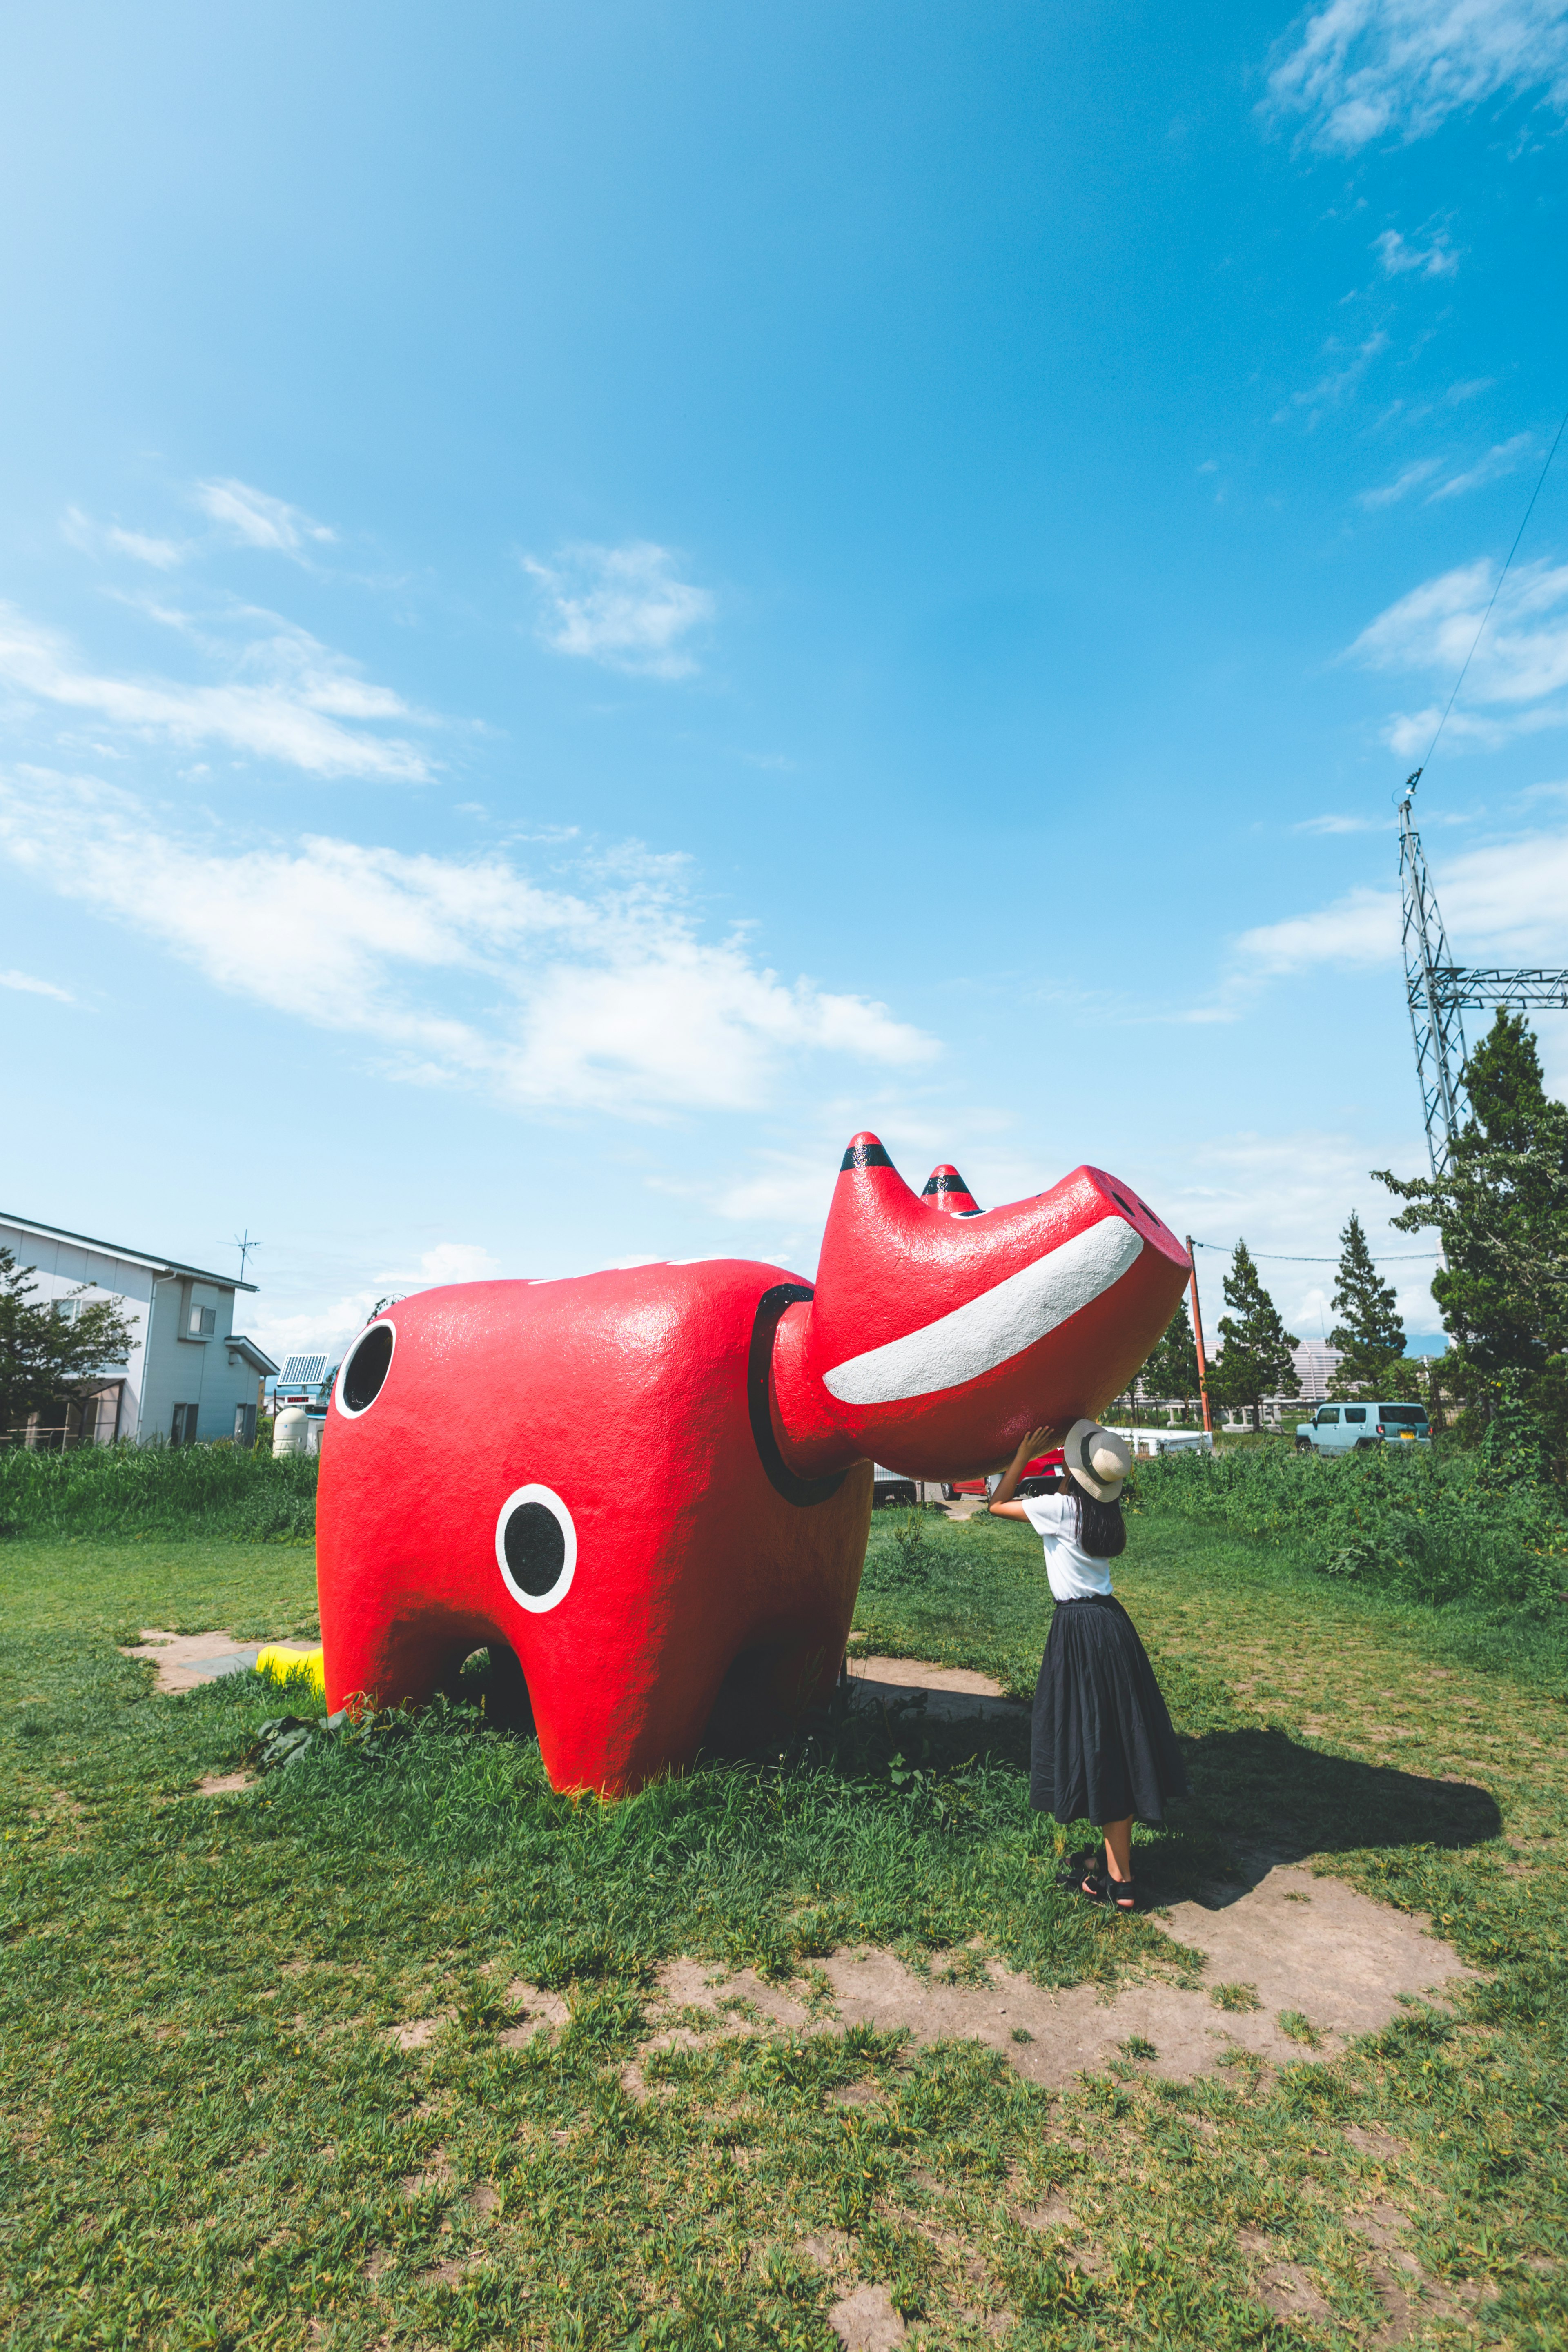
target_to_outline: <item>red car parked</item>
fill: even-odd
[[[1064,1457],[1062,1449],[1058,1447],[1030,1460],[1026,1465],[1017,1492],[1023,1495],[1037,1495],[1053,1488],[1063,1468]],[[963,1496],[984,1496],[989,1491],[988,1479],[982,1477],[951,1484],[943,1489],[949,1500]]]

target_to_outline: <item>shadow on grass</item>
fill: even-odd
[[[1161,1901],[1189,1899],[1216,1909],[1238,1899],[1277,1865],[1321,1854],[1419,1848],[1455,1851],[1482,1844],[1500,1832],[1500,1808],[1486,1789],[1467,1782],[1430,1778],[1305,1747],[1278,1727],[1222,1729],[1184,1742],[1192,1795],[1174,1809],[1167,1833],[1140,1855],[1140,1869]]]

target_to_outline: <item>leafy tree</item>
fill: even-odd
[[[1330,1344],[1342,1354],[1329,1392],[1334,1398],[1362,1393],[1384,1398],[1415,1393],[1415,1370],[1405,1359],[1405,1327],[1397,1309],[1395,1288],[1378,1277],[1359,1216],[1353,1210],[1341,1236],[1342,1252],[1332,1298],[1333,1310],[1341,1318],[1330,1335]]]
[[[1396,1179],[1388,1170],[1372,1172],[1407,1205],[1391,1222],[1401,1232],[1436,1227],[1447,1260],[1431,1285],[1452,1344],[1443,1368],[1443,1383],[1467,1408],[1460,1426],[1479,1438],[1507,1399],[1510,1459],[1520,1459],[1516,1424],[1521,1412],[1536,1419],[1538,1447],[1559,1478],[1568,1474],[1568,1108],[1545,1092],[1535,1040],[1522,1015],[1503,1009],[1465,1067],[1471,1110],[1440,1178]]]
[[[1298,1396],[1300,1388],[1290,1352],[1300,1342],[1286,1329],[1244,1241],[1238,1240],[1224,1286],[1225,1303],[1236,1312],[1220,1319],[1219,1331],[1225,1345],[1209,1374],[1209,1394],[1228,1410],[1250,1409],[1254,1428],[1260,1426],[1260,1407],[1265,1395]]]
[[[1181,1400],[1184,1405],[1199,1396],[1201,1388],[1196,1348],[1186,1302],[1184,1298],[1160,1340],[1156,1343],[1138,1378],[1137,1388],[1146,1397]]]
[[[67,1301],[36,1301],[35,1269],[19,1265],[13,1252],[0,1245],[0,1432],[17,1429],[34,1412],[42,1412],[61,1400],[85,1398],[99,1384],[105,1366],[124,1362],[135,1333],[116,1299],[79,1306],[86,1285],[68,1295],[73,1314],[58,1311]]]

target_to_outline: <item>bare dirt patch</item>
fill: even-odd
[[[387,2029],[388,2039],[401,2051],[410,2052],[426,2047],[450,2012],[443,2012],[434,2016],[407,2021]]]
[[[540,2031],[555,2032],[566,2026],[570,2013],[567,2002],[560,1996],[520,1979],[510,1983],[505,1996],[514,2013],[514,2021],[497,2036],[500,2047],[523,2048]]]
[[[862,2284],[833,2304],[827,2314],[829,2325],[849,2352],[883,2352],[906,2341],[907,2330],[883,2285]]]
[[[1245,2051],[1275,2063],[1310,2063],[1336,2054],[1349,2037],[1380,2029],[1398,2012],[1402,1996],[1435,1995],[1472,1972],[1415,1918],[1294,1864],[1267,1868],[1253,1885],[1218,1902],[1175,1905],[1162,1921],[1180,1942],[1203,1951],[1211,1980],[1249,1986],[1257,2009],[1216,2011],[1208,1991],[1165,1984],[1131,1984],[1107,2000],[1090,1984],[1053,1991],[993,1959],[980,1982],[949,1982],[939,1969],[920,1975],[891,1951],[877,1948],[843,1948],[815,1965],[831,2000],[829,2014],[813,2007],[804,1979],[786,1989],[766,1983],[750,1969],[728,1976],[685,1958],[661,1969],[646,2050],[695,2044],[707,2033],[832,2031],[866,2023],[880,2031],[908,2029],[916,2043],[973,2038],[998,2050],[1025,2078],[1053,2087],[1116,2059],[1133,2038],[1154,2047],[1149,2071],[1180,2080],[1209,2071],[1229,2053]],[[1280,2028],[1279,2015],[1309,2019],[1319,2039],[1313,2048]],[[660,2009],[698,2013],[712,2024],[660,2023]]]
[[[1274,2242],[1265,2233],[1245,2230],[1237,2234],[1241,2251],[1260,2263],[1255,2280],[1259,2298],[1276,2317],[1283,2319],[1300,2318],[1326,2322],[1331,2315],[1327,2301],[1298,2265],[1275,2257]]]
[[[257,1776],[243,1769],[226,1775],[216,1776],[209,1775],[197,1782],[192,1794],[203,1797],[214,1797],[241,1792],[256,1785]]]

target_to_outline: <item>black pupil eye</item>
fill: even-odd
[[[343,1402],[353,1412],[363,1411],[376,1397],[385,1379],[393,1349],[393,1333],[389,1325],[377,1326],[358,1347],[350,1362],[343,1382]]]
[[[542,1504],[531,1500],[514,1510],[508,1520],[502,1543],[508,1568],[517,1586],[536,1598],[547,1593],[560,1579],[565,1561],[565,1535],[555,1515]]]

